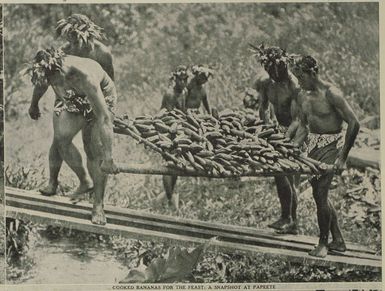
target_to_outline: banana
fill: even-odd
[[[150,131],[146,131],[141,134],[142,137],[148,139],[150,137],[152,137],[158,135],[158,131],[154,130],[148,130]]]
[[[170,132],[170,127],[164,124],[164,123],[163,123],[158,122],[154,123],[154,126],[156,130],[160,133],[166,133]]]
[[[187,121],[193,126],[196,128],[197,128],[201,127],[199,126],[199,122],[191,115],[187,114],[186,117]]]
[[[269,128],[271,129],[266,129],[257,134],[258,138],[266,138],[273,134],[275,132],[274,128]]]
[[[196,155],[200,157],[205,158],[214,156],[214,153],[211,151],[203,150],[199,152]]]
[[[190,145],[192,143],[191,139],[185,138],[187,137],[183,138],[183,137],[181,138],[177,138],[173,140],[174,143],[178,145]]]
[[[184,133],[189,136],[192,137],[190,138],[196,141],[202,141],[205,139],[203,138],[199,135],[190,129],[188,128],[184,128]]]
[[[136,129],[140,132],[144,132],[149,131],[153,129],[153,126],[146,125],[140,124],[135,124]]]
[[[140,125],[150,125],[150,127],[153,123],[153,120],[151,119],[137,119],[133,121],[134,126],[135,125],[139,124]]]

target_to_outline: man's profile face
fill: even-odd
[[[298,69],[293,72],[293,74],[296,76],[301,87],[306,90],[310,90],[313,86],[312,86],[314,82],[314,76],[311,72],[307,72],[300,69]]]
[[[204,73],[199,74],[197,76],[197,80],[200,85],[201,85],[205,84],[208,80],[208,76]]]
[[[176,77],[175,82],[176,86],[179,88],[185,88],[187,85],[187,76],[182,76],[184,77]]]

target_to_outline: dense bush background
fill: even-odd
[[[272,4],[240,4],[168,4],[86,5],[5,5],[4,17],[5,55],[6,174],[6,183],[11,186],[34,190],[47,182],[48,150],[53,135],[51,123],[53,95],[51,90],[41,101],[42,117],[37,121],[32,121],[27,114],[32,91],[32,87],[27,77],[19,73],[39,48],[62,45],[63,41],[54,37],[56,21],[73,13],[86,13],[93,21],[104,28],[115,58],[116,81],[119,97],[118,114],[127,113],[134,116],[155,113],[160,107],[162,92],[167,87],[169,72],[179,64],[209,63],[218,71],[208,85],[210,103],[220,110],[226,107],[241,106],[244,88],[250,86],[261,68],[248,50],[248,43],[264,42],[268,45],[279,45],[294,53],[312,54],[320,60],[322,77],[333,81],[340,87],[360,118],[379,114],[379,76],[378,3]],[[109,179],[105,203],[158,213],[217,222],[263,228],[279,215],[278,199],[272,179],[254,179],[238,184],[231,180],[215,180],[182,178],[178,180],[176,191],[181,194],[181,208],[179,213],[152,202],[163,191],[160,176],[118,175]],[[206,255],[196,271],[200,280],[208,282],[368,281],[381,279],[380,272],[364,272],[357,268],[327,269],[292,263],[280,257],[258,254],[249,257],[242,254],[225,254],[212,252]],[[360,181],[364,179],[374,181],[377,185],[372,192],[373,205],[380,205],[379,173],[349,173],[341,180],[336,180],[330,196],[339,213],[343,231],[347,240],[369,246],[381,253],[381,234],[379,213],[367,215],[368,206],[345,196],[349,178],[358,176]],[[115,136],[114,157],[118,162],[159,162],[160,158],[126,137]],[[318,236],[314,201],[308,192],[299,197],[299,222],[301,234]],[[60,180],[59,194],[66,195],[78,185],[74,174],[63,164]],[[126,254],[133,242],[111,238],[117,249]],[[163,245],[140,242],[145,250],[153,255]],[[128,266],[137,262],[139,258],[129,261],[122,255]],[[77,147],[82,147],[79,136],[74,139]]]
[[[364,110],[359,114],[379,114],[379,70],[378,3],[269,4],[241,3],[238,4],[183,4],[69,5],[7,5],[4,17],[6,24],[5,42],[6,85],[6,98],[9,114],[15,114],[12,107],[28,101],[29,94],[20,96],[21,86],[25,86],[18,74],[24,63],[32,58],[38,48],[58,45],[63,42],[55,38],[54,28],[57,20],[73,13],[83,13],[104,28],[116,59],[117,82],[121,102],[126,103],[123,110],[130,113],[153,112],[159,108],[161,88],[165,88],[168,72],[178,64],[205,63],[212,64],[217,70],[217,76],[210,84],[211,102],[220,108],[240,105],[239,92],[251,84],[253,78],[260,67],[252,57],[248,49],[248,42],[257,43],[264,42],[269,45],[280,45],[290,52],[311,54],[321,61],[321,76],[334,82],[343,90],[349,100]]]

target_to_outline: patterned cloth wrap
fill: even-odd
[[[54,112],[58,117],[63,110],[72,113],[82,114],[86,120],[88,122],[92,121],[94,117],[93,111],[91,106],[86,96],[82,96],[78,95],[75,91],[71,90],[67,90],[66,93],[67,93],[63,100],[57,97],[55,101],[54,108]],[[112,113],[117,100],[117,96],[113,95],[108,95],[108,92],[102,91],[105,97],[105,101],[109,109]]]
[[[336,146],[336,148],[339,150],[344,144],[343,132],[335,134],[323,134],[309,133],[306,142],[306,151],[309,156],[313,150],[317,148],[319,149],[324,148],[329,145],[337,141]]]
[[[344,143],[343,133],[333,134],[321,134],[309,133],[307,140],[304,146],[304,149],[308,156],[308,157],[326,164],[333,165],[338,157],[341,149]],[[309,178],[310,183],[313,185],[322,178],[328,178],[333,177],[334,173],[328,171],[328,173],[316,175],[311,175]]]

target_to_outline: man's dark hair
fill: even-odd
[[[313,73],[317,74],[319,70],[318,63],[316,59],[309,55],[305,56],[303,56],[296,64],[297,67],[304,72],[309,73]]]
[[[105,38],[103,33],[103,29],[90,20],[86,15],[80,14],[73,14],[66,19],[62,19],[57,22],[56,32],[60,36],[64,36],[73,35],[74,37],[81,47],[84,45],[86,46],[90,46],[93,48],[94,44],[94,40],[101,40]]]
[[[39,50],[36,54],[31,63],[30,67],[26,71],[31,77],[31,82],[35,85],[46,85],[48,82],[48,76],[53,73],[57,71],[61,71],[62,69],[63,59],[65,55],[63,51],[59,49],[49,48],[50,49]]]

